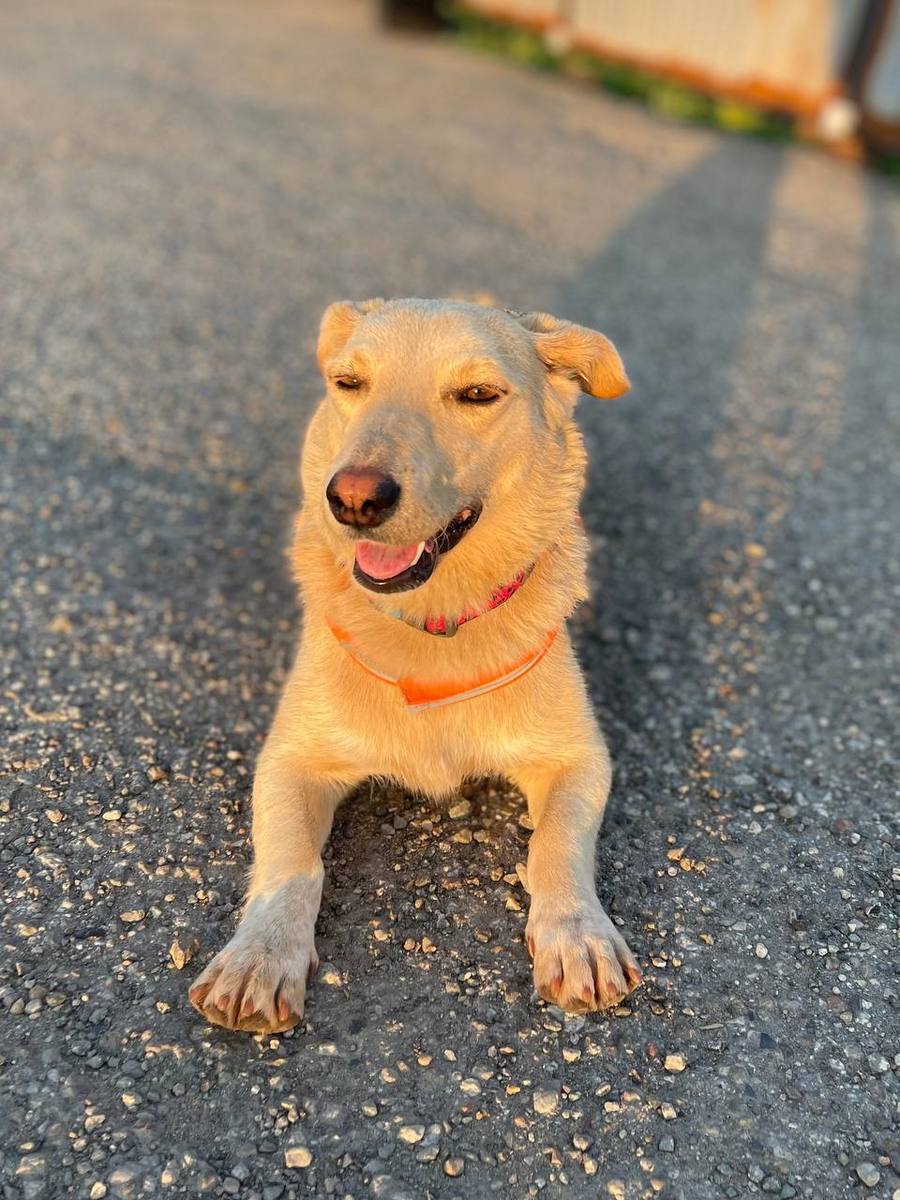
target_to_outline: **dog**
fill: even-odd
[[[257,766],[252,795],[255,859],[239,928],[189,989],[191,1002],[208,1020],[234,1030],[281,1033],[302,1017],[306,989],[318,965],[313,933],[323,888],[322,851],[339,801],[366,777],[393,779],[412,792],[444,798],[470,776],[505,775],[524,794],[533,826],[525,875],[530,899],[526,936],[538,995],[574,1013],[616,1006],[642,980],[639,964],[595,895],[595,843],[611,784],[611,765],[564,622],[586,594],[587,543],[578,512],[587,458],[572,414],[580,391],[605,399],[619,396],[630,387],[620,356],[605,335],[543,313],[522,313],[457,301],[376,299],[332,304],[323,315],[316,354],[327,390],[311,420],[302,455],[303,502],[290,552],[303,603],[303,627],[298,652]]]

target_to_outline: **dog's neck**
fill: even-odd
[[[427,615],[422,621],[410,616],[400,610],[389,610],[388,614],[425,633],[443,637],[453,637],[461,626],[488,612],[493,611],[512,597],[520,589],[531,574],[535,564],[531,563],[528,567],[518,571],[512,579],[495,587],[482,607],[468,607],[458,614],[450,616],[446,614]]]
[[[295,529],[293,563],[303,600],[307,627],[326,627],[335,622],[359,645],[365,646],[374,662],[395,664],[399,671],[436,679],[468,675],[473,668],[487,671],[498,669],[541,644],[550,630],[557,630],[586,595],[587,539],[575,512],[550,545],[537,552],[526,580],[497,605],[490,605],[491,588],[503,588],[502,579],[485,585],[483,593],[461,601],[459,608],[478,607],[480,619],[467,622],[456,637],[424,637],[422,627],[429,610],[425,605],[416,613],[405,610],[400,621],[353,581],[349,564],[341,564],[320,530],[315,512],[302,510]],[[438,602],[438,612],[453,612],[456,606],[446,593]],[[514,565],[507,568],[515,579],[517,570]],[[518,571],[529,571],[527,561]]]

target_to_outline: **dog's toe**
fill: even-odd
[[[535,988],[541,997],[568,1011],[581,1012],[606,1009],[618,1005],[641,980],[640,968],[624,940],[598,904],[593,909],[559,918],[533,912],[528,927],[527,940],[533,956]]]

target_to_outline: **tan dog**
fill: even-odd
[[[234,936],[191,987],[191,1001],[208,1019],[230,1028],[257,1031],[288,1030],[302,1015],[306,984],[318,964],[313,935],[324,880],[321,852],[340,798],[366,777],[392,778],[413,791],[443,797],[469,777],[501,773],[524,792],[534,826],[526,871],[531,899],[527,935],[538,993],[572,1011],[616,1005],[642,978],[636,960],[597,900],[594,878],[595,841],[610,787],[611,767],[564,624],[585,591],[586,540],[577,515],[586,458],[572,415],[580,389],[602,398],[619,396],[629,384],[613,344],[600,334],[540,313],[518,314],[461,302],[376,300],[331,305],[322,320],[317,357],[328,387],[307,434],[301,467],[305,502],[298,519],[293,554],[305,609],[300,649],[259,762],[252,794],[255,859],[244,915]]]

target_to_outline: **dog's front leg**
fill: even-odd
[[[600,742],[580,763],[562,769],[537,766],[516,773],[515,780],[526,796],[534,828],[529,847],[527,874],[531,898],[526,938],[534,963],[535,988],[540,995],[569,1011],[595,1010],[617,1005],[641,980],[640,968],[625,941],[603,909],[596,895],[594,874],[596,838],[610,788],[611,772],[608,755]]]
[[[306,986],[318,964],[314,941],[314,929],[322,892],[323,874],[321,851],[331,827],[334,811],[349,783],[316,775],[288,749],[271,738],[261,755],[253,787],[253,835],[255,859],[242,919],[232,939],[207,967],[189,991],[192,1003],[208,1020],[231,1029],[259,1032],[279,1032],[291,1028],[302,1016]]]

